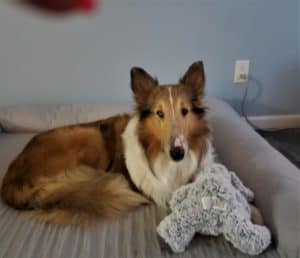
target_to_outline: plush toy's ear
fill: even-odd
[[[150,94],[153,89],[158,85],[158,81],[155,79],[144,70],[141,68],[137,67],[133,67],[131,70],[131,87],[134,94],[135,100],[138,107],[143,106],[145,105]]]
[[[191,91],[192,96],[194,101],[196,102],[200,100],[204,95],[205,81],[205,77],[204,66],[202,61],[197,61],[192,64],[188,69],[182,78],[180,79],[180,83],[181,83],[187,86]]]

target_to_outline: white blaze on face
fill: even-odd
[[[169,92],[169,98],[172,114],[173,122],[174,122],[176,121],[174,107],[174,103],[172,94],[172,90],[171,87],[168,88]]]
[[[187,145],[185,139],[185,138],[182,134],[178,134],[174,140],[174,147],[180,147],[184,148],[185,152],[187,149]],[[173,124],[175,127],[176,123],[176,118],[174,105],[174,101],[172,93],[172,88],[170,87],[168,88],[169,94],[169,100],[171,109]]]
[[[186,152],[187,150],[187,145],[185,139],[185,137],[181,134],[179,134],[174,140],[174,147],[182,147]]]
[[[180,137],[176,137],[174,143],[174,147],[182,147],[182,143],[180,139]]]

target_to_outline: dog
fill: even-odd
[[[166,207],[173,191],[192,180],[200,167],[213,160],[210,131],[205,118],[206,108],[203,101],[205,84],[205,76],[203,63],[199,61],[192,64],[176,85],[159,85],[158,81],[141,68],[135,67],[131,69],[131,85],[136,105],[135,111],[132,115],[124,114],[93,122],[62,127],[50,130],[34,136],[10,165],[2,182],[1,194],[3,201],[10,206],[20,210],[28,210],[31,215],[39,220],[60,225],[84,223],[94,217],[117,218],[134,208],[152,201],[159,206]]]

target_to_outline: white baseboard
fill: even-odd
[[[300,128],[300,114],[296,114],[294,115],[280,115],[260,116],[251,116],[247,118],[253,123],[253,124],[259,128],[264,129],[275,129],[296,128]]]

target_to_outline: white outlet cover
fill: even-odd
[[[235,65],[234,79],[234,83],[247,83],[248,81],[250,65],[250,60],[236,60]]]

